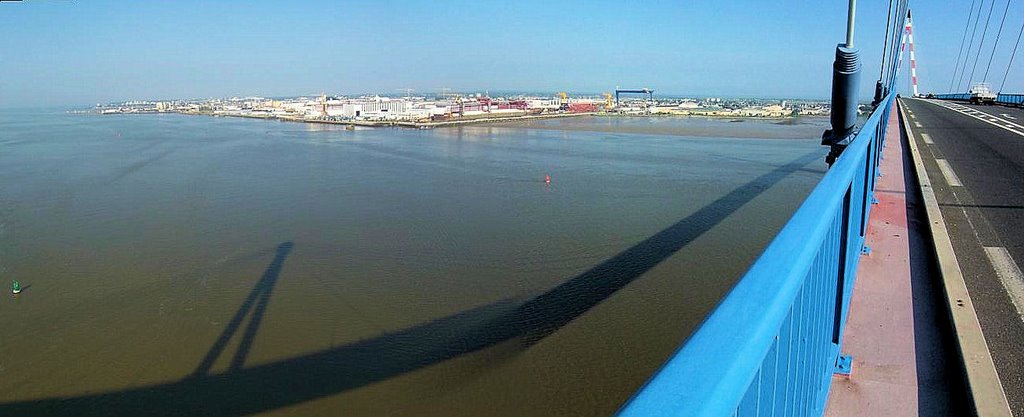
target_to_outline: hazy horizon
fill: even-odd
[[[0,34],[6,41],[0,52],[6,76],[0,79],[0,108],[90,105],[128,100],[165,100],[191,97],[294,96],[325,92],[332,94],[389,94],[408,87],[427,95],[446,87],[458,91],[566,91],[573,95],[596,94],[622,88],[650,87],[662,96],[824,99],[830,95],[832,61],[835,45],[845,39],[846,2],[765,4],[751,0],[720,4],[660,2],[638,4],[603,1],[578,5],[535,1],[496,4],[481,2],[368,4],[313,1],[288,5],[266,1],[239,3],[175,2],[171,3],[36,1],[0,3]],[[922,3],[913,8],[920,92],[945,92],[950,84],[968,4],[953,6]],[[860,98],[869,99],[878,75],[888,2],[861,3],[857,10],[855,45],[860,48],[863,67]],[[1024,10],[1010,10],[988,79],[999,86]],[[1000,16],[995,13],[982,51],[972,50],[971,59],[978,55],[978,74],[984,73]],[[1020,64],[1007,77],[1006,91],[1024,91]],[[905,74],[899,90],[908,90]]]

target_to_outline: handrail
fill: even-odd
[[[753,265],[691,336],[623,407],[618,415],[624,417],[653,416],[698,416],[759,415],[770,411],[775,415],[822,414],[838,356],[857,265],[861,253],[888,117],[895,95],[891,92],[869,117],[855,138]]]

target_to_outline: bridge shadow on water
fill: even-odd
[[[0,415],[242,415],[271,410],[340,393],[417,370],[509,341],[518,340],[523,349],[551,334],[615,293],[687,245],[787,176],[821,157],[820,152],[812,152],[774,169],[735,189],[672,225],[550,290],[522,303],[504,300],[464,311],[393,333],[388,333],[369,339],[267,364],[243,367],[284,262],[293,247],[289,241],[278,247],[277,255],[192,375],[179,381],[118,391],[69,397],[0,403]],[[251,309],[253,314],[227,372],[210,374],[211,369]]]
[[[293,247],[293,242],[285,242],[278,246],[276,256],[221,334],[193,373],[193,377],[200,377],[208,374],[217,359],[223,351],[255,303],[256,307],[230,365],[230,371],[241,369],[254,340],[284,262]]]

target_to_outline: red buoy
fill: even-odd
[[[545,178],[545,183],[551,184],[551,177],[550,175],[546,175]]]

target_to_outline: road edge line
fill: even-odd
[[[972,401],[976,415],[983,417],[994,416],[1013,416],[982,330],[978,318],[952,246],[945,222],[939,209],[936,197],[906,117],[901,117],[907,113],[902,98],[898,98],[899,114],[913,161],[913,166],[918,190],[924,203],[935,255],[937,260],[946,298],[948,311],[952,322],[965,374],[968,393]]]

